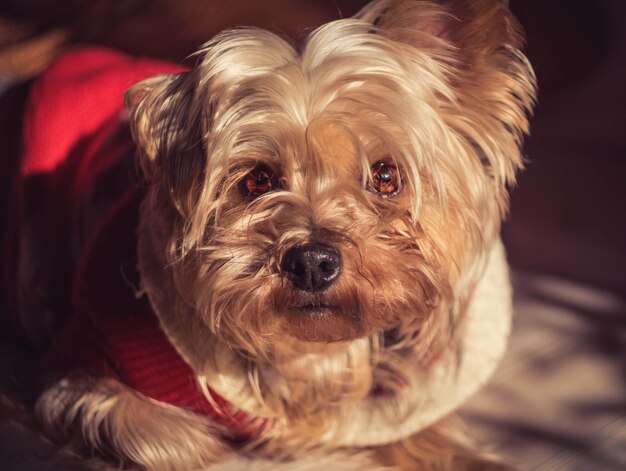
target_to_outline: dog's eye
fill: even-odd
[[[396,195],[401,190],[401,182],[400,173],[397,167],[390,163],[380,161],[371,166],[371,177],[370,190],[382,196],[387,196],[387,197]]]
[[[273,171],[266,167],[257,167],[247,174],[243,181],[243,185],[246,193],[252,197],[256,197],[273,190],[275,186]]]

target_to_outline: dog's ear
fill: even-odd
[[[456,109],[449,111],[450,124],[469,141],[490,174],[502,185],[513,183],[516,171],[523,164],[519,148],[523,137],[528,131],[528,117],[535,103],[536,87],[534,72],[520,50],[524,43],[521,29],[509,10],[507,0],[379,0],[369,5],[356,16],[375,25],[377,32],[393,40],[419,49],[441,63],[457,100]],[[498,139],[485,139],[480,136],[494,136]]]
[[[138,147],[140,164],[146,178],[150,181],[160,180],[170,195],[179,198],[193,186],[193,181],[202,175],[205,160],[203,140],[203,130],[205,126],[205,114],[202,105],[203,101],[195,98],[197,84],[195,74],[191,71],[177,74],[162,75],[147,79],[133,86],[126,92],[125,101],[134,139]]]

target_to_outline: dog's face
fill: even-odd
[[[432,314],[464,300],[484,255],[497,234],[506,202],[506,191],[521,163],[519,145],[534,96],[533,73],[517,49],[519,41],[513,21],[501,1],[467,1],[439,2],[374,2],[355,19],[336,21],[313,32],[304,44],[297,48],[270,32],[244,28],[223,33],[202,48],[197,66],[184,74],[158,77],[137,85],[129,94],[134,132],[143,155],[142,163],[152,186],[152,203],[172,223],[167,252],[181,300],[192,305],[208,329],[249,354],[263,355],[293,341],[329,343],[378,334],[388,342],[429,343],[451,330],[454,318]]]

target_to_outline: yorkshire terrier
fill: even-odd
[[[202,47],[191,70],[151,77],[127,90],[125,119],[134,139],[145,184],[109,207],[104,231],[80,245],[73,309],[76,315],[56,341],[47,368],[57,372],[37,401],[35,414],[48,436],[118,464],[150,470],[182,470],[222,466],[234,457],[295,463],[303,456],[336,456],[332,470],[358,463],[359,469],[485,469],[498,464],[476,448],[452,412],[488,379],[505,348],[511,313],[511,294],[507,267],[499,235],[500,222],[507,209],[508,191],[523,163],[520,148],[535,98],[535,75],[521,51],[522,35],[504,0],[376,0],[351,19],[336,20],[317,29],[298,47],[268,31],[244,28],[224,31]],[[130,263],[136,250],[136,276]]]

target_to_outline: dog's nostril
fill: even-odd
[[[311,292],[324,290],[332,284],[339,276],[341,269],[341,255],[335,248],[320,244],[313,243],[295,247],[289,250],[285,256],[281,268],[282,272],[292,283],[296,287],[302,290]]]

